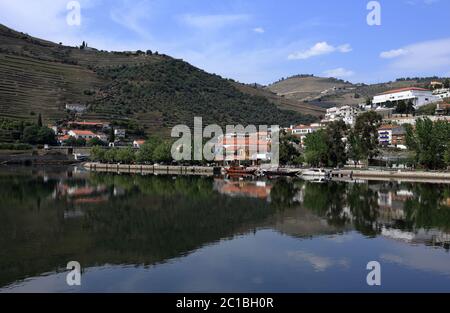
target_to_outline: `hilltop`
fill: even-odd
[[[325,112],[313,106],[287,102],[276,94],[262,90],[255,90],[245,85],[210,74],[183,61],[151,51],[123,52],[113,52],[101,51],[91,48],[70,47],[40,39],[21,33],[0,25],[0,117],[9,119],[29,121],[36,120],[37,113],[42,115],[46,124],[71,118],[65,108],[66,103],[77,103],[86,104],[89,110],[79,118],[87,120],[107,120],[145,134],[159,133],[168,134],[171,126],[178,124],[192,124],[194,116],[202,116],[208,122],[212,122],[222,125],[244,123],[271,124],[275,123],[283,125],[314,121]]]
[[[333,106],[352,105],[363,103],[368,99],[378,94],[389,90],[406,87],[426,87],[434,80],[442,81],[446,78],[433,77],[421,78],[404,78],[391,82],[382,83],[367,85],[369,84],[355,84],[334,78],[318,77],[311,75],[297,75],[291,77],[282,79],[266,87],[266,89],[276,94],[281,97],[301,103],[324,108],[328,108]]]

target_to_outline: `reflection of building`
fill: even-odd
[[[108,189],[104,186],[100,185],[95,187],[86,185],[82,186],[76,186],[78,185],[70,186],[60,182],[57,186],[53,196],[54,198],[65,197],[71,202],[75,204],[90,203],[101,203],[109,201],[109,194]]]
[[[429,230],[421,229],[413,232],[411,231],[406,231],[398,229],[383,227],[381,234],[385,237],[414,244],[420,244],[436,246],[446,245],[450,245],[450,234],[434,229]]]
[[[219,193],[228,195],[233,196],[252,197],[253,198],[266,199],[270,202],[270,194],[273,187],[265,182],[241,181],[235,181],[215,180],[215,188]]]

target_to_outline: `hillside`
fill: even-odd
[[[327,91],[330,92],[334,89],[341,89],[353,87],[352,83],[348,83],[332,78],[326,78],[304,75],[299,75],[284,79],[283,79],[267,87],[267,89],[277,94],[289,99],[293,99],[299,101],[308,101]]]
[[[367,98],[371,98],[377,94],[390,90],[400,88],[413,86],[418,87],[425,87],[433,80],[443,80],[443,78],[415,78],[399,79],[398,81],[368,85],[364,84],[354,84],[333,78],[316,77],[311,75],[298,75],[281,80],[266,87],[266,89],[278,95],[297,102],[324,108],[328,108],[333,106],[352,105],[356,105],[365,102]]]
[[[42,114],[45,123],[52,123],[69,118],[65,108],[65,103],[81,103],[89,105],[89,111],[80,118],[88,120],[96,119],[107,120],[148,134],[157,133],[168,134],[171,126],[181,123],[191,125],[194,116],[202,116],[206,122],[213,122],[221,125],[243,123],[271,124],[275,123],[283,125],[312,121],[324,112],[307,106],[289,107],[275,94],[252,94],[244,88],[239,88],[238,84],[207,73],[180,60],[176,60],[168,56],[155,53],[119,53],[69,47],[35,38],[0,25],[0,117],[16,120],[36,120],[36,114]]]

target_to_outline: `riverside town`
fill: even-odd
[[[449,0],[350,1],[238,0],[47,1],[39,6],[24,0],[0,1],[0,294],[49,293],[104,294],[141,294],[145,303],[179,311],[282,311],[310,301],[315,307],[329,304],[336,308],[373,294],[403,294],[390,300],[413,305],[422,300],[421,293],[445,295],[450,292],[450,4]],[[118,295],[100,301],[115,307],[129,301]]]

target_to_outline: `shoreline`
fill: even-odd
[[[396,181],[434,183],[450,183],[450,172],[437,172],[415,171],[401,171],[347,170],[332,171],[332,180],[339,181],[346,181],[351,182],[357,180]],[[182,166],[145,165],[134,165],[112,164],[89,162],[81,163],[82,167],[87,170],[97,172],[123,173],[140,174],[173,175],[185,175],[208,176],[221,175],[223,167]],[[299,169],[300,172],[305,169]]]

